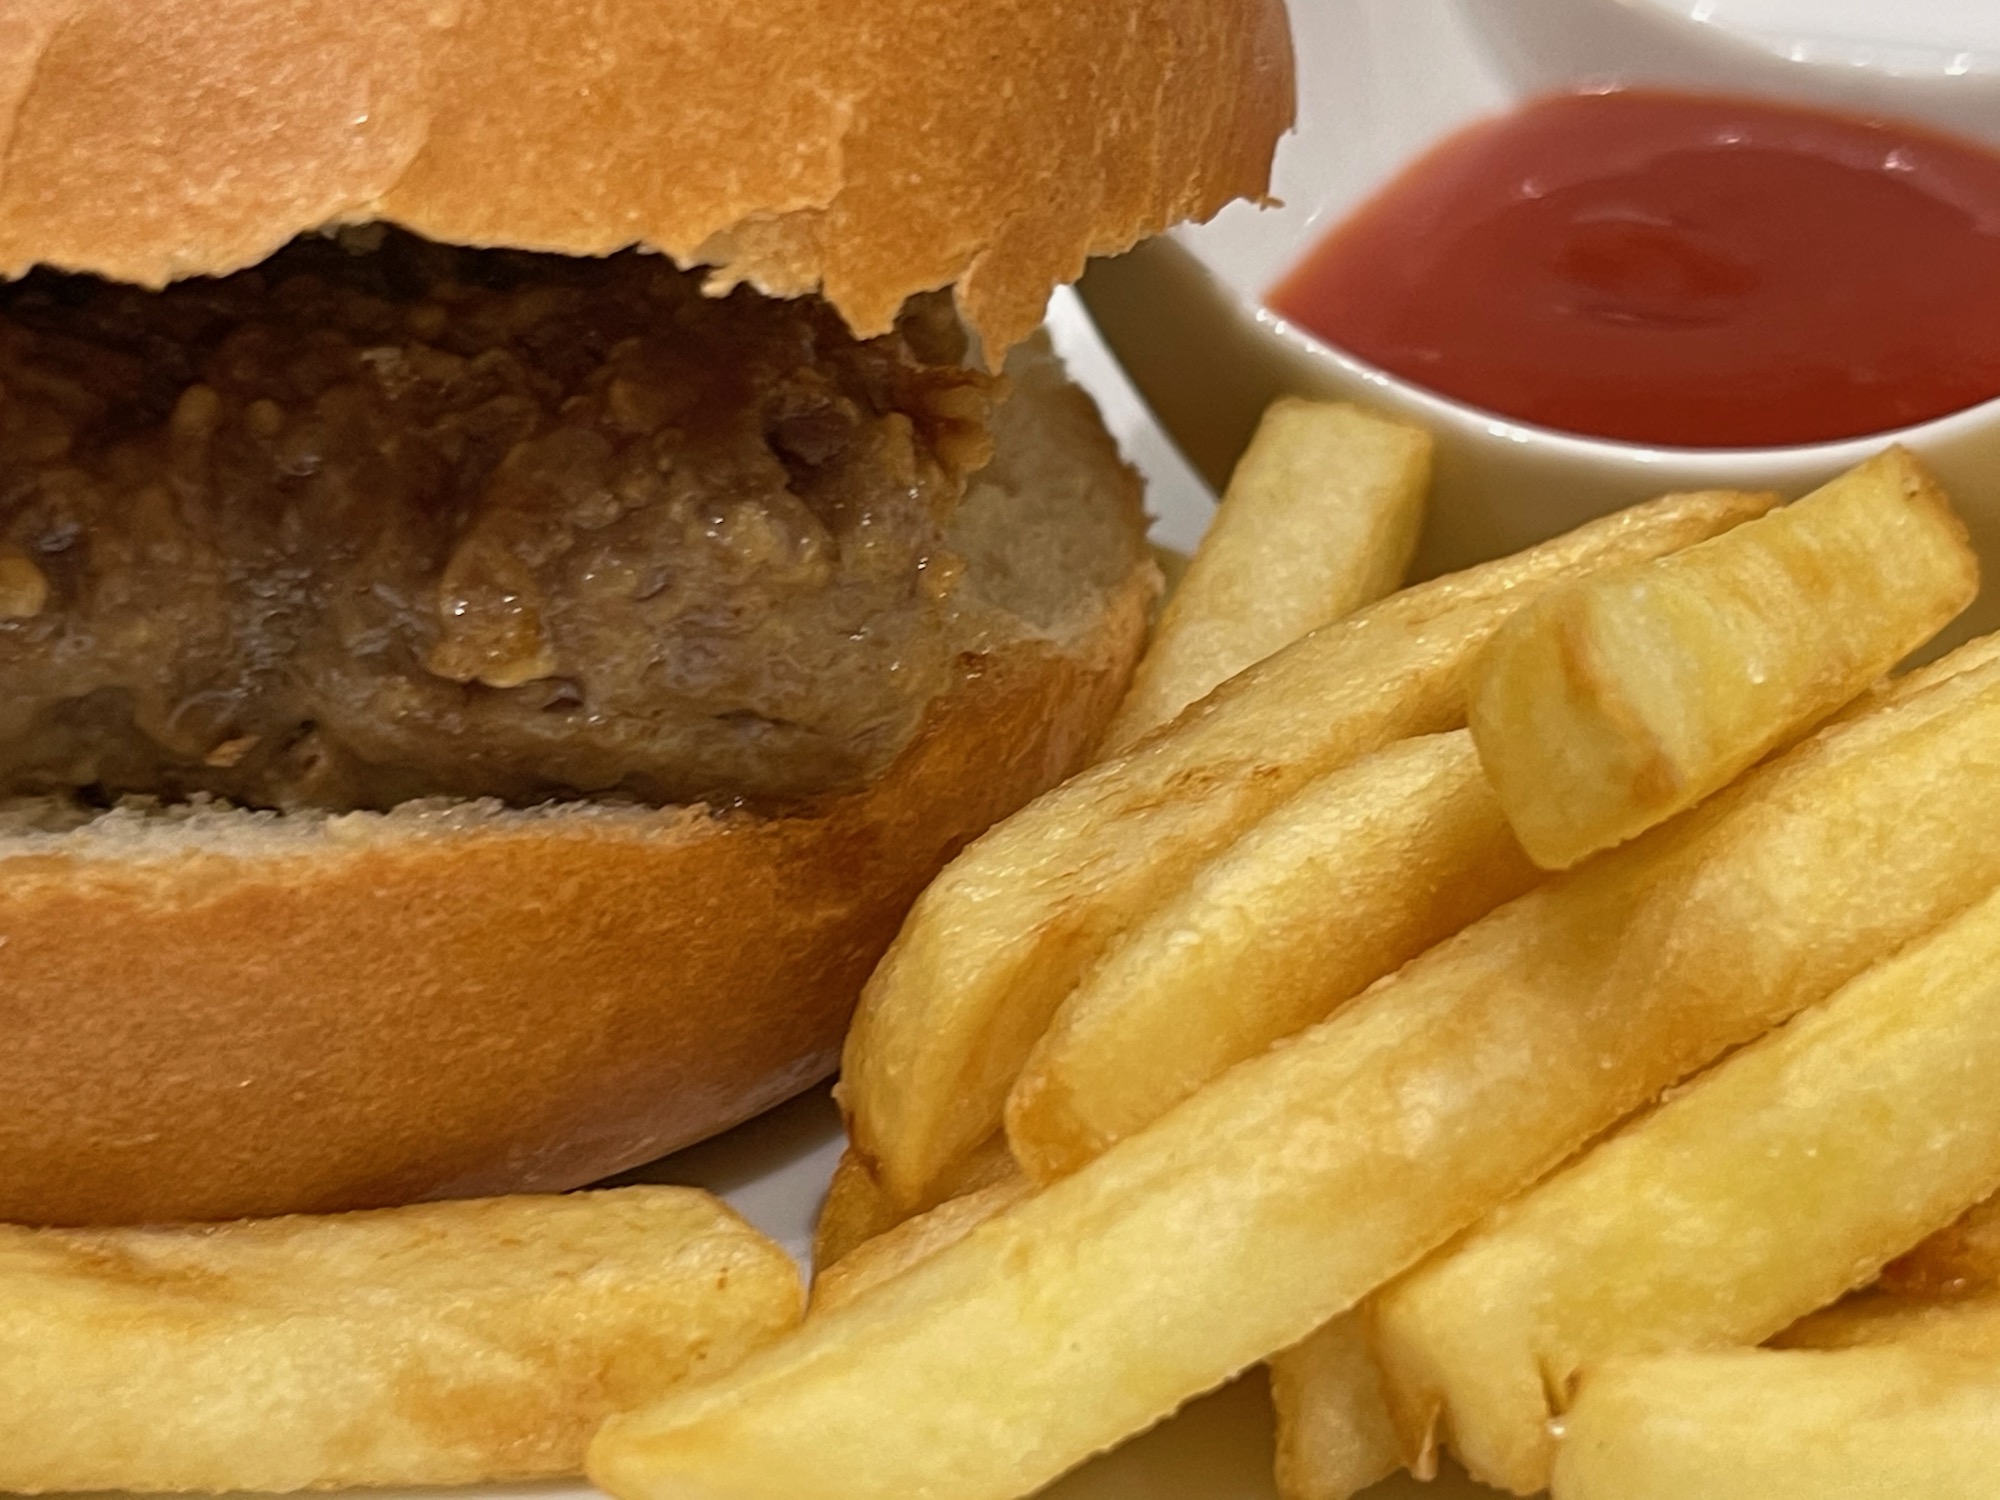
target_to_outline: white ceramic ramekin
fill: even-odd
[[[1439,437],[1432,514],[1416,565],[1420,577],[1516,549],[1622,504],[1673,489],[1736,487],[1800,493],[1893,440],[1915,449],[1938,471],[1972,530],[1994,584],[1953,630],[1951,638],[2000,627],[2000,400],[1895,433],[1803,447],[1728,450],[1659,448],[1576,437],[1497,417],[1408,385],[1296,329],[1261,307],[1267,290],[1345,212],[1411,158],[1458,126],[1540,92],[1622,82],[1778,97],[1924,121],[2000,145],[2000,24],[1990,0],[1898,0],[1895,44],[1826,29],[1864,10],[1859,0],[1814,0],[1819,35],[1749,34],[1714,24],[1717,9],[1755,10],[1744,0],[1301,0],[1292,11],[1301,60],[1301,127],[1281,151],[1275,189],[1284,206],[1259,212],[1244,206],[1092,269],[1081,290],[1101,331],[1176,442],[1213,484],[1223,479],[1267,400],[1286,391],[1352,399],[1423,422]]]

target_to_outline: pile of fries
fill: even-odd
[[[724,1374],[609,1422],[591,1449],[590,1475],[624,1500],[1001,1500],[1026,1494],[1259,1361],[1270,1361],[1280,1421],[1279,1485],[1290,1500],[1335,1500],[1449,1448],[1482,1481],[1559,1498],[1737,1496],[1916,1493],[1944,1470],[2000,1475],[1990,1404],[2000,1389],[2000,1297],[1985,1219],[1932,1238],[2000,1187],[2000,788],[2000,642],[1980,641],[1907,677],[1887,675],[1967,606],[1979,580],[1961,525],[1917,462],[1894,448],[1795,503],[1734,492],[1667,496],[1510,558],[1395,593],[1428,480],[1425,436],[1348,408],[1284,403],[1269,417],[1172,603],[1102,760],[970,847],[924,895],[870,985],[846,1049],[841,1096],[852,1140],[823,1213],[814,1303],[802,1325]]]

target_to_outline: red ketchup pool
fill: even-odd
[[[1337,229],[1269,295],[1272,310],[1389,373],[1497,414],[1576,433],[1668,446],[1739,447],[1799,444],[1881,432],[1947,414],[2000,394],[2000,153],[1920,129],[1765,102],[1637,90],[1549,97],[1455,135],[1412,166]]]

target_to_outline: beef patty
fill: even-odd
[[[639,252],[595,260],[449,248],[372,228],[299,241],[251,271],[149,291],[41,271],[0,290],[0,789],[14,793],[216,795],[253,807],[385,807],[422,795],[788,801],[865,782],[905,743],[978,629],[949,531],[969,475],[987,461],[999,383],[968,367],[948,306],[918,308],[892,336],[858,343],[818,300],[702,295],[698,277]]]

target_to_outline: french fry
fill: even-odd
[[[1027,1060],[1007,1104],[1007,1134],[1015,1156],[1034,1179],[1044,1182],[1074,1170],[1235,1064],[1327,1015],[1379,977],[1533,885],[1540,875],[1519,847],[1480,768],[1469,734],[1462,730],[1398,742],[1329,772],[1271,811],[1122,940],[1070,995]]]
[[[1978,562],[1944,494],[1905,450],[1893,447],[1781,510],[1693,548],[1550,588],[1497,632],[1473,672],[1468,719],[1483,762],[1524,845],[1539,863],[1558,869],[1653,826],[1707,796],[1763,756],[1849,701],[1962,610],[1978,590]]]
[[[1797,1322],[1769,1342],[1776,1348],[1832,1350],[1883,1345],[1904,1345],[1983,1358],[2000,1366],[2000,1291],[1989,1289],[1945,1295],[1910,1294],[1887,1291],[1878,1286],[1858,1292]]]
[[[941,1204],[861,1244],[814,1278],[809,1312],[815,1316],[851,1302],[864,1291],[899,1274],[967,1236],[974,1228],[1028,1196],[1034,1187],[1025,1176],[1016,1173]]]
[[[866,1242],[888,1231],[906,1216],[898,1214],[882,1192],[866,1162],[848,1146],[837,1161],[815,1224],[811,1259],[816,1272],[832,1266]]]
[[[1003,1135],[997,1134],[961,1160],[935,1185],[939,1201],[921,1203],[914,1211],[902,1209],[890,1201],[865,1161],[849,1146],[837,1161],[815,1228],[812,1260],[816,1271],[826,1271],[862,1245],[883,1236],[917,1214],[999,1182],[1015,1179],[1019,1171]]]
[[[1971,640],[1942,657],[1897,675],[1880,680],[1841,711],[1835,720],[1862,716],[1887,702],[1900,701],[1949,679],[2000,660],[2000,631]]]
[[[1381,1388],[1379,1367],[1372,1350],[1362,1313],[1348,1313],[1335,1318],[1299,1344],[1270,1357],[1270,1387],[1276,1419],[1275,1481],[1281,1500],[1346,1500],[1402,1468],[1400,1445]]]
[[[942,1199],[939,1183],[1002,1124],[1005,1100],[1027,1056],[1065,996],[1114,939],[1186,883],[1198,865],[1309,780],[1386,743],[1462,724],[1464,673],[1477,650],[1511,612],[1552,580],[1673,551],[1768,510],[1771,497],[1717,492],[1668,498],[1600,520],[1525,553],[1413,588],[1303,639],[1224,685],[1166,730],[1054,790],[974,843],[924,892],[866,989],[844,1051],[841,1096],[851,1138],[889,1198],[905,1214]]]
[[[1567,1417],[1553,1472],[1552,1500],[1916,1500],[1989,1500],[2000,1488],[2000,1343],[1980,1357],[1898,1345],[1835,1352],[1745,1349],[1624,1358],[1587,1370]]]
[[[2000,1196],[1973,1206],[1955,1222],[1934,1234],[1883,1268],[1879,1283],[1885,1291],[1920,1297],[1953,1297],[2000,1290]]]
[[[1874,959],[1950,919],[2000,878],[2000,667],[1989,666],[1825,731],[1689,815],[1515,901],[1417,959],[1332,1019],[1239,1066],[1091,1163],[719,1377],[608,1423],[590,1452],[589,1474],[621,1500],[778,1500],[998,1500],[1026,1493],[1258,1359],[1298,1341],[1534,1179],[1661,1088],[1836,988]],[[883,1442],[885,1423],[913,1441]]]
[[[2000,1113],[1993,1109],[1991,1078],[2000,1071],[2000,895],[1993,895],[1943,928],[1862,974],[1823,1004],[1701,1077],[1385,1291],[1374,1301],[1377,1351],[1406,1452],[1427,1455],[1441,1427],[1473,1478],[1524,1495],[1546,1487],[1555,1446],[1549,1432],[1580,1370],[1611,1356],[1756,1344],[1872,1277],[1885,1261],[2000,1186]]]
[[[444,1203],[374,1212],[162,1229],[0,1231],[0,1487],[10,1491],[147,1490],[286,1490],[363,1485],[433,1485],[575,1473],[592,1432],[608,1414],[653,1400],[684,1377],[718,1372],[798,1320],[798,1273],[787,1256],[707,1195],[680,1188],[637,1187],[588,1194]]]
[[[1283,398],[1268,407],[1180,584],[1166,606],[1124,702],[1103,739],[1107,753],[1125,748],[1236,673],[1311,630],[1385,596],[1400,586],[1416,543],[1431,469],[1432,438],[1422,428],[1376,416],[1351,405]]]

